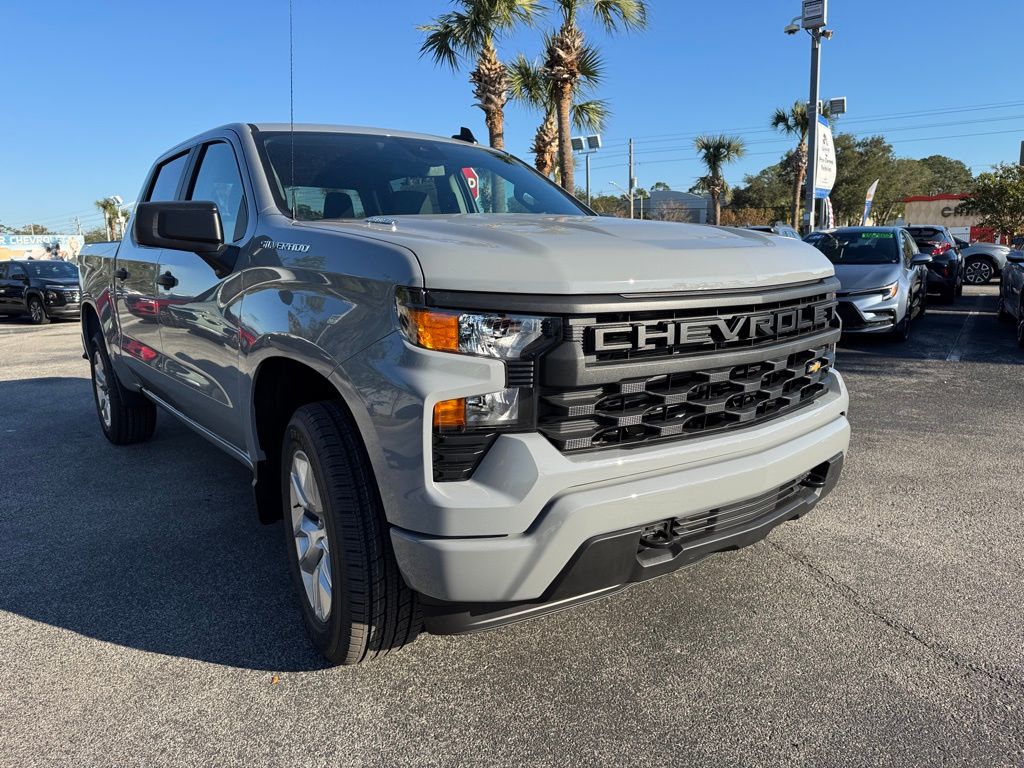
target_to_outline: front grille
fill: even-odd
[[[752,363],[663,374],[580,388],[541,388],[538,401],[539,430],[561,451],[568,452],[642,444],[707,435],[759,423],[796,409],[812,401],[826,390],[825,380],[832,365],[833,346],[826,345]]]
[[[843,328],[850,329],[864,325],[864,320],[857,310],[848,302],[840,302],[837,307],[837,311],[842,323]]]
[[[64,291],[63,294],[64,298],[67,303],[78,303],[80,300],[80,292],[77,290],[71,290],[69,291]]]
[[[734,301],[710,309],[705,307],[668,310],[607,312],[588,318],[571,318],[564,326],[564,340],[581,345],[590,362],[606,363],[697,355],[767,346],[836,327],[834,297],[826,292],[756,304],[744,304]],[[767,321],[752,328],[750,323],[757,319]]]
[[[810,475],[806,474],[764,494],[732,504],[682,517],[674,518],[647,526],[642,532],[639,543],[639,553],[651,549],[666,549],[675,545],[686,544],[716,534],[722,533],[751,524],[780,510],[793,500],[799,493],[805,490],[804,485]]]

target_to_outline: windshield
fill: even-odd
[[[361,134],[299,132],[294,135],[294,176],[292,170],[292,137],[288,132],[259,133],[267,170],[281,209],[299,220],[358,219],[380,215],[407,215],[489,213],[515,213],[584,215],[588,212],[569,195],[516,159],[474,145],[430,140]]]
[[[75,264],[63,261],[54,260],[52,261],[32,261],[24,262],[24,266],[27,272],[31,277],[38,278],[51,278],[55,279],[74,278],[78,278],[78,269]]]
[[[898,245],[894,231],[863,231],[841,232],[817,232],[807,236],[806,241],[817,248],[834,264],[888,264],[899,262]]]

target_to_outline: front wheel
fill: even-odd
[[[911,311],[909,306],[907,312],[902,320],[897,323],[894,329],[891,333],[893,340],[901,343],[905,342],[910,338],[911,328]]]
[[[49,323],[50,319],[46,312],[41,299],[37,296],[33,296],[29,299],[28,306],[30,318],[33,324],[38,325],[44,325]]]
[[[153,403],[140,394],[124,389],[118,381],[107,354],[104,339],[100,333],[96,333],[91,340],[90,359],[94,399],[101,427],[108,440],[116,445],[126,445],[146,441],[151,437],[155,429],[156,409]]]
[[[967,260],[964,278],[965,282],[974,285],[981,285],[989,283],[994,275],[994,269],[991,263],[987,259],[981,258],[975,258]]]
[[[415,594],[404,582],[394,558],[377,485],[360,437],[345,410],[336,402],[319,402],[300,407],[288,423],[283,441],[281,471],[284,532],[292,581],[298,594],[308,635],[321,654],[334,664],[356,664],[388,653],[415,640],[422,623]]]
[[[1017,325],[1017,342],[1020,347],[1024,349],[1024,313],[1022,313]]]
[[[997,320],[1000,322],[1008,322],[1013,319],[1011,314],[1007,311],[1004,299],[1000,294],[997,306]]]

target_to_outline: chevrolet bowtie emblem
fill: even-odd
[[[806,374],[814,374],[818,372],[822,367],[822,362],[819,360],[815,360],[808,363],[806,370]]]

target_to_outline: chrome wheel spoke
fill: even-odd
[[[332,594],[331,561],[320,490],[311,463],[305,453],[300,450],[293,454],[289,478],[289,491],[292,531],[300,574],[308,602],[318,619],[325,621],[331,612]]]

